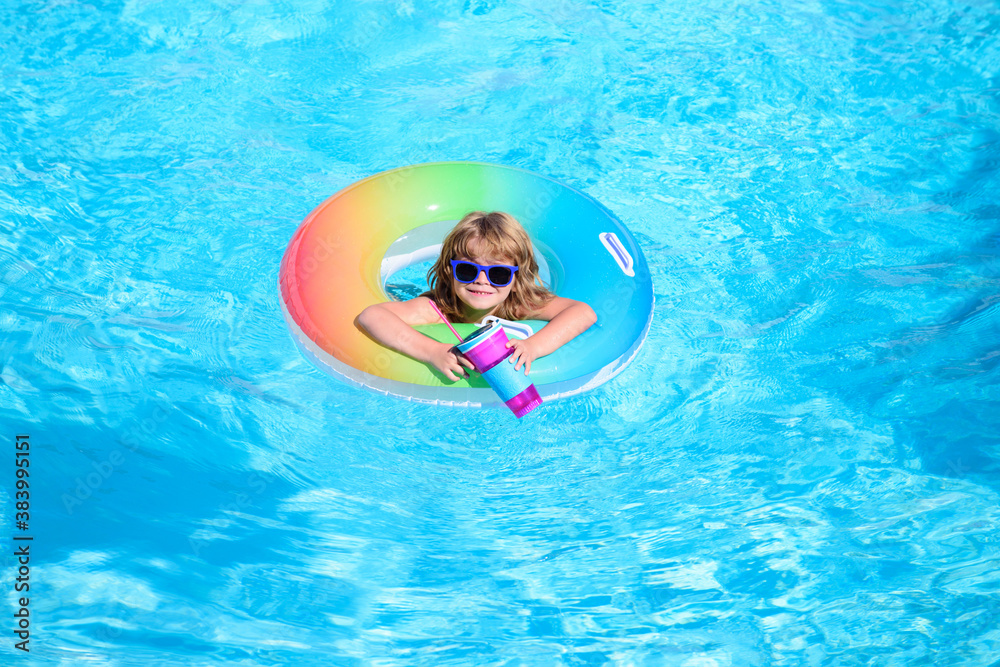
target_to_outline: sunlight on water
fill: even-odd
[[[1,10],[0,148],[0,331],[0,406],[7,439],[31,435],[31,657],[17,649],[11,620],[0,653],[39,665],[481,665],[984,665],[996,659],[1000,606],[997,550],[1000,331],[999,16],[992,4],[811,2],[700,3],[502,2],[351,4],[318,0],[304,3],[9,3]],[[633,364],[593,392],[547,403],[520,422],[502,410],[472,411],[411,403],[354,388],[322,373],[299,353],[282,319],[277,284],[279,260],[299,222],[327,196],[359,179],[402,164],[470,159],[515,166],[557,179],[600,200],[634,232],[652,268],[656,305],[648,339]],[[389,292],[406,299],[423,289],[425,265],[394,275]],[[3,525],[16,533],[14,476],[6,472]],[[2,574],[13,620],[15,565],[8,559]]]

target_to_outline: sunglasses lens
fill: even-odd
[[[465,283],[473,282],[478,277],[478,268],[473,264],[466,262],[460,262],[455,265],[455,278],[459,281]]]
[[[494,266],[489,269],[487,276],[489,280],[494,286],[503,287],[509,284],[512,278],[512,273],[511,268],[499,266]]]

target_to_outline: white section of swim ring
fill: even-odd
[[[503,327],[509,338],[512,337],[524,340],[531,336],[535,333],[532,327],[525,322],[512,321],[493,316],[488,316],[474,326],[478,328],[486,325],[490,323],[496,323]]]
[[[599,233],[599,239],[604,246],[606,248],[625,275],[631,277],[635,277],[634,266],[634,260],[615,233],[611,232]]]
[[[491,388],[464,388],[418,385],[374,376],[340,361],[321,348],[308,338],[291,316],[283,299],[279,299],[284,317],[294,340],[304,356],[320,368],[356,386],[387,395],[415,402],[455,407],[465,407],[472,408],[505,406]],[[636,357],[646,338],[652,321],[653,307],[641,333],[631,347],[617,359],[594,372],[575,378],[536,387],[544,401],[568,397],[594,389],[615,377]]]

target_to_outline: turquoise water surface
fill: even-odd
[[[2,664],[59,665],[1000,665],[1000,39],[1000,7],[994,2],[767,1],[641,2],[467,0],[455,2],[8,1],[0,5],[0,437],[4,442],[0,648]],[[648,341],[627,371],[593,392],[545,404],[520,422],[502,410],[470,411],[408,403],[345,385],[313,367],[298,351],[282,318],[277,283],[279,261],[298,223],[327,196],[357,180],[395,166],[442,160],[472,160],[516,166],[554,178],[599,200],[633,230],[652,269],[656,304]],[[17,548],[30,535],[30,654],[17,648]],[[16,436],[30,441],[30,519],[17,527]]]

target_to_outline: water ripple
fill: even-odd
[[[42,664],[637,664],[972,664],[994,660],[996,618],[998,329],[996,85],[998,19],[991,6],[937,0],[906,8],[877,3],[699,5],[465,2],[351,7],[320,0],[303,3],[126,3],[118,7],[21,1],[0,9],[5,60],[0,68],[0,331],[0,403],[11,432],[30,432],[39,472],[32,525],[56,547],[37,555]],[[651,267],[657,303],[648,339],[630,367],[594,392],[547,403],[521,421],[502,410],[467,411],[404,402],[340,383],[310,365],[287,334],[276,291],[278,261],[297,223],[331,193],[383,168],[452,158],[522,166],[578,187],[611,208],[634,231]]]

